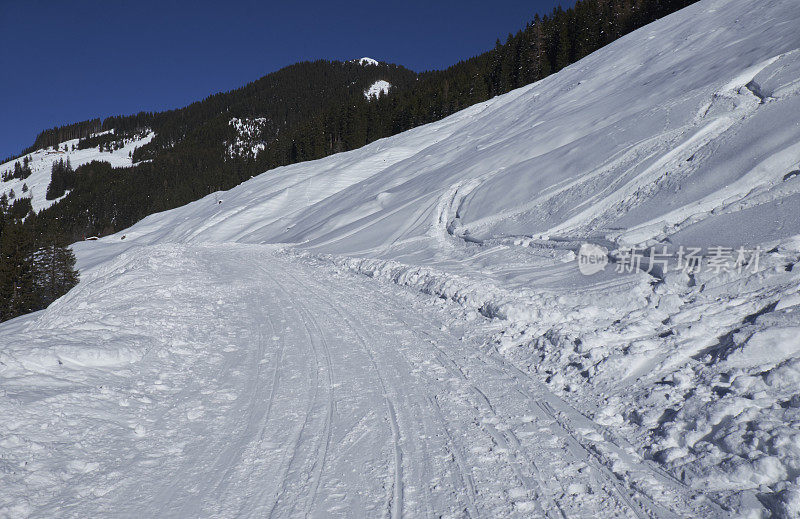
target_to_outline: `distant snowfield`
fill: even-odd
[[[360,65],[365,66],[375,65],[379,65],[378,61],[372,58],[366,57],[364,57],[353,61],[357,61]]]
[[[364,93],[365,97],[368,99],[378,98],[389,93],[389,91],[392,85],[388,82],[384,80],[378,80],[369,87]]]
[[[638,31],[549,78],[430,124],[348,153],[272,170],[225,192],[146,219],[117,235],[74,245],[83,274],[80,285],[45,311],[0,324],[0,415],[14,418],[0,422],[0,515],[86,516],[117,509],[120,515],[215,516],[245,515],[647,517],[797,517],[800,513],[800,135],[800,11],[793,0],[754,3],[741,0],[705,0]],[[611,252],[612,261],[602,273],[582,276],[575,257],[588,242]],[[632,245],[648,254],[666,250],[669,271],[621,268]],[[712,247],[750,250],[740,269],[713,269]],[[677,269],[680,247],[703,249],[703,271],[689,274]]]
[[[100,152],[97,147],[81,150],[72,150],[73,145],[77,146],[79,139],[75,139],[60,143],[60,152],[52,149],[38,150],[27,155],[30,159],[30,166],[32,173],[27,179],[13,179],[7,182],[0,181],[0,195],[14,190],[15,199],[24,198],[31,198],[33,209],[37,212],[50,206],[58,200],[46,200],[45,196],[50,180],[53,163],[62,159],[66,162],[68,158],[73,168],[94,161],[104,161],[109,163],[114,167],[124,167],[132,165],[132,161],[129,155],[135,148],[143,146],[152,140],[154,133],[150,132],[141,139],[126,142],[124,147],[112,152]],[[13,170],[15,161],[22,163],[24,156],[0,165],[0,173]],[[22,189],[25,183],[30,191],[23,193]],[[69,151],[64,151],[64,144],[68,145]]]

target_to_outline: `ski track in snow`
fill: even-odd
[[[588,516],[601,511],[632,517],[670,516],[669,511],[696,513],[716,510],[714,503],[650,467],[636,452],[601,439],[586,440],[571,422],[591,428],[591,422],[493,352],[481,352],[480,345],[436,327],[445,310],[413,292],[374,283],[347,272],[286,256],[270,247],[246,245],[156,246],[125,257],[90,282],[93,299],[87,303],[80,288],[50,308],[58,319],[46,319],[10,337],[11,350],[32,356],[24,344],[71,321],[85,344],[102,344],[105,338],[136,329],[139,344],[148,344],[137,361],[106,369],[67,362],[57,346],[39,354],[61,357],[62,364],[42,361],[32,384],[28,370],[15,371],[4,355],[5,401],[61,411],[4,425],[5,442],[24,441],[39,448],[6,454],[6,467],[18,455],[16,469],[5,473],[6,500],[21,487],[28,490],[26,502],[4,503],[6,512],[30,506],[40,516],[92,517],[104,511],[123,516],[298,516],[340,514],[351,516],[504,515]],[[618,481],[597,441],[645,474],[653,488],[635,489]],[[145,282],[166,271],[189,272],[178,284],[155,287]],[[76,439],[74,423],[88,424]],[[92,326],[94,315],[102,315],[103,327]],[[150,303],[155,295],[163,303],[156,311]]]
[[[795,0],[771,0],[756,8],[746,0],[704,0],[623,38],[546,79],[429,124],[351,152],[268,171],[230,190],[145,219],[118,234],[75,244],[82,283],[46,310],[0,324],[0,517],[168,516],[534,517],[797,517],[800,513],[800,218],[800,41]],[[731,272],[613,272],[624,245],[761,247],[760,268]],[[609,249],[612,263],[601,274],[581,276],[575,254],[587,242]]]

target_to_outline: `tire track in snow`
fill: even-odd
[[[595,469],[604,476],[605,481],[609,482],[620,498],[640,517],[677,517],[688,514],[692,515],[696,511],[686,510],[671,510],[660,504],[650,495],[638,486],[622,487],[622,479],[607,466],[609,460],[603,458],[601,453],[585,445],[581,435],[565,422],[550,401],[557,402],[562,411],[576,415],[598,429],[605,431],[605,427],[598,426],[593,421],[570,406],[559,397],[543,387],[511,363],[504,361],[495,349],[495,355],[488,356],[493,361],[505,367],[522,395],[535,403],[536,407],[555,423],[566,436],[573,448],[584,454],[583,458],[591,461]],[[707,498],[700,492],[687,486],[664,472],[651,466],[629,458],[625,463],[632,464],[635,469],[648,475],[659,482],[659,490],[665,493],[673,493],[672,504],[686,504],[699,498],[709,501],[704,508],[706,513],[724,514],[723,510],[714,501]],[[603,443],[621,451],[625,450],[615,443],[604,439]],[[528,389],[533,385],[538,387],[540,396],[536,396]],[[632,499],[643,500],[635,504]],[[542,399],[541,394],[546,394],[546,398]]]
[[[298,306],[299,313],[304,315],[303,323],[319,369],[319,355],[314,343],[312,331],[309,324],[314,328],[319,337],[323,352],[322,356],[325,366],[325,375],[328,397],[326,403],[326,409],[322,435],[325,439],[319,441],[315,451],[314,461],[310,471],[308,484],[312,490],[306,502],[304,514],[306,517],[310,514],[320,486],[321,476],[325,466],[331,443],[332,429],[334,414],[334,379],[329,346],[321,327],[313,315],[303,303],[301,298],[295,298],[294,303]],[[268,272],[264,269],[276,284],[287,294],[291,293],[278,281],[277,277]]]
[[[582,453],[576,460],[584,460],[589,462],[598,481],[625,508],[638,517],[649,517],[654,516],[663,517],[677,516],[670,509],[654,501],[644,490],[637,488],[622,488],[620,477],[605,466],[609,461],[602,458],[598,452],[584,446],[582,440],[552,411],[526,389],[525,382],[533,382],[514,366],[500,359],[496,350],[494,355],[489,355],[490,359],[484,359],[485,365],[494,364],[497,370],[520,388],[519,392],[549,421],[553,423],[561,432],[561,436],[566,439],[572,451]],[[649,466],[636,463],[636,469],[644,474],[648,474],[656,480],[664,482],[668,486],[663,491],[677,492],[677,496],[670,502],[672,506],[683,501],[697,498],[702,495]],[[464,377],[462,369],[453,359],[441,360],[442,365],[447,366],[459,377]],[[499,435],[495,431],[494,436],[497,441],[507,445],[515,443],[513,439]],[[529,463],[534,466],[535,453],[528,454],[520,447],[521,455]],[[710,501],[705,508],[716,513],[722,513],[719,507]],[[476,389],[489,407],[488,412],[496,414],[485,394]],[[430,334],[425,333],[430,342],[435,348],[437,340],[431,338]],[[447,355],[441,348],[437,348],[439,355]],[[553,508],[558,509],[558,505],[553,501]],[[521,442],[517,437],[516,444],[521,446]],[[597,427],[589,418],[583,417]],[[521,375],[525,376],[523,380],[519,380]],[[562,509],[561,514],[567,515]],[[556,395],[549,395],[557,399]],[[524,476],[519,477],[524,480]]]
[[[387,507],[393,519],[402,518],[403,502],[403,472],[402,467],[403,457],[400,442],[401,437],[395,407],[387,391],[385,382],[378,368],[373,354],[361,335],[358,335],[362,347],[367,354],[378,379],[387,410],[387,415],[390,426],[393,443],[393,461],[394,465],[391,497],[388,501]],[[323,300],[329,308],[335,312],[345,322],[350,323],[346,316],[340,311],[336,305],[327,300]],[[318,300],[322,300],[318,293],[306,285],[308,295],[315,294]],[[305,286],[296,276],[287,272],[287,275],[293,279],[299,286]],[[314,319],[311,314],[307,313],[308,319]],[[351,327],[355,333],[355,328]]]
[[[322,435],[315,435],[311,437],[315,444],[312,465],[308,472],[296,467],[297,462],[304,465],[305,459],[298,459],[298,455],[304,442],[309,440],[306,431],[315,415],[314,410],[317,406],[320,390],[319,368],[320,364],[319,353],[315,344],[315,336],[309,324],[314,327],[321,341],[325,341],[323,334],[319,333],[319,328],[311,315],[302,308],[297,308],[299,314],[304,315],[305,319],[301,319],[307,339],[307,343],[310,347],[313,355],[316,368],[314,372],[314,395],[308,409],[303,423],[296,437],[289,459],[282,472],[281,483],[275,502],[268,515],[271,518],[279,508],[287,508],[290,516],[297,505],[297,497],[306,493],[298,490],[293,496],[289,492],[290,484],[314,487],[313,491],[309,496],[311,503],[306,503],[306,512],[312,506],[318,487],[319,475],[324,468],[324,463],[330,443],[330,430],[333,412],[333,392],[332,377],[330,369],[330,358],[327,352],[327,344],[323,346],[326,360],[327,386],[326,412],[322,428]],[[275,284],[288,296],[292,294],[276,277],[268,273]],[[298,298],[290,298],[293,304],[302,306]],[[267,272],[265,268],[262,272]]]
[[[526,474],[526,466],[536,467],[531,459],[522,451],[519,439],[515,437],[511,431],[501,431],[492,425],[492,421],[498,418],[491,403],[483,392],[478,388],[470,383],[459,367],[452,359],[443,357],[438,347],[435,353],[441,364],[451,373],[468,384],[472,390],[474,399],[471,405],[478,417],[481,429],[493,439],[495,443],[503,449],[514,452],[513,459],[510,466],[519,482],[531,493],[538,494],[539,486],[544,484],[542,480],[535,482],[532,477]],[[347,322],[352,329],[357,334],[362,345],[369,353],[376,371],[382,379],[374,354],[368,346],[370,342],[367,338],[370,334],[357,315],[341,313],[336,304],[330,301],[325,302],[336,312],[343,321]],[[552,506],[546,511],[538,502],[534,503],[540,514],[544,516],[554,517],[553,512],[559,510],[558,516],[565,517],[564,513],[557,504],[545,496]],[[407,328],[410,332],[418,338],[420,343],[435,342],[429,340],[430,335],[423,339],[417,331]],[[392,427],[394,431],[397,422],[391,400],[386,403],[393,418]],[[313,294],[319,299],[323,301],[322,290],[311,290],[309,286],[308,293]],[[397,311],[389,306],[382,308],[389,315]],[[475,494],[468,497],[470,502],[474,502]],[[442,422],[441,426],[443,430],[447,430],[446,423]],[[391,508],[392,515],[394,518],[397,508]],[[382,380],[382,387],[386,395],[385,384]],[[437,404],[438,415],[442,416]],[[461,475],[462,480],[468,476]],[[302,282],[295,277],[296,282]]]

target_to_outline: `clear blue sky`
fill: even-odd
[[[472,0],[406,0],[399,2],[361,1],[338,2],[309,0],[303,2],[241,1],[116,1],[74,0],[70,2],[0,0],[0,159],[31,145],[39,130],[88,118],[177,108],[216,92],[232,89],[294,62],[321,58],[345,60],[366,56],[403,65],[417,71],[442,68],[491,48],[497,38],[518,30],[537,13],[549,12],[558,0],[495,0],[491,2]],[[564,7],[574,2],[565,0]]]

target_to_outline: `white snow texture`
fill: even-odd
[[[433,123],[346,153],[269,171],[230,190],[146,219],[118,234],[74,245],[83,278],[78,286],[47,309],[0,324],[0,517],[295,517],[799,517],[800,507],[800,20],[797,0],[703,0],[612,44],[552,76]],[[761,251],[739,270],[618,269],[631,245],[646,250],[723,247]],[[575,257],[587,242],[609,252],[612,260],[599,274],[582,275]]]
[[[389,93],[389,91],[392,85],[388,82],[384,80],[378,80],[371,85],[364,93],[365,97],[368,99],[378,98]]]

